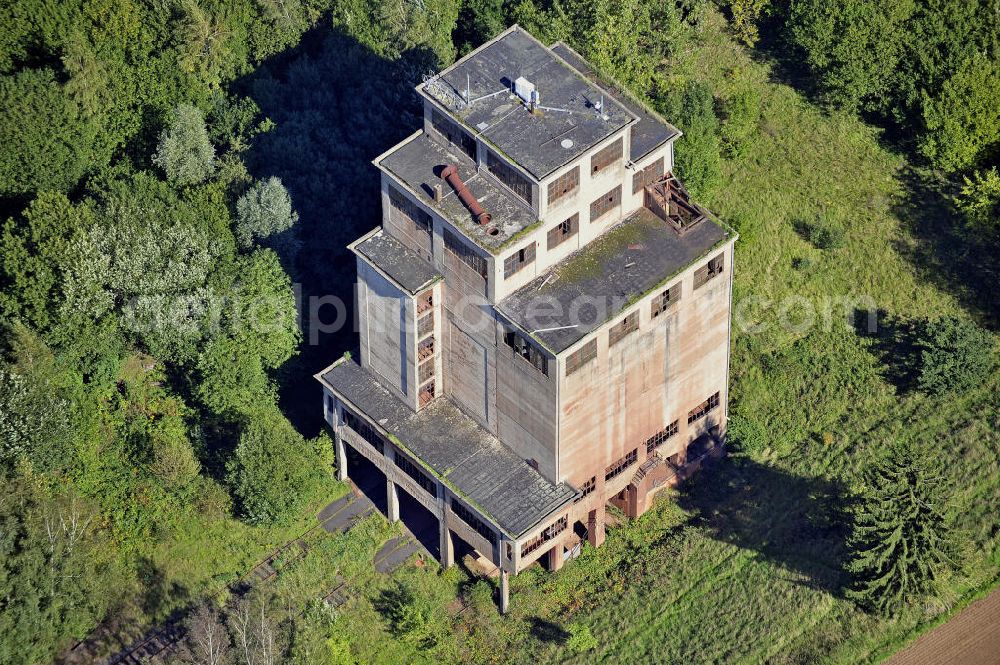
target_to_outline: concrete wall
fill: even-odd
[[[680,431],[659,449],[664,458],[682,450],[709,426],[724,425],[727,400],[728,346],[732,247],[731,241],[633,305],[560,356],[559,376],[558,479],[578,487],[596,475],[598,495],[608,495],[621,490],[646,458],[646,440],[678,419]],[[725,255],[725,272],[693,291],[693,272],[722,251]],[[569,376],[565,376],[565,358],[592,339],[597,339],[597,357]],[[679,281],[682,286],[682,299],[656,318],[651,317],[651,299]],[[608,329],[634,310],[639,313],[639,329],[609,348]],[[721,404],[706,418],[688,427],[687,413],[718,390]],[[638,449],[637,462],[604,487],[604,470],[633,449]]]
[[[411,297],[397,287],[366,262],[357,258],[359,323],[361,362],[362,366],[378,375],[382,383],[407,404],[415,408],[416,385],[413,326],[414,309]]]

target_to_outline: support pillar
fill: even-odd
[[[443,568],[448,568],[452,566],[454,562],[454,545],[452,536],[443,515],[440,521],[440,563]]]
[[[398,488],[392,479],[387,477],[386,485],[387,497],[387,518],[390,523],[399,521],[399,503]]]
[[[334,428],[335,459],[336,463],[336,476],[337,480],[342,482],[347,480],[347,473],[345,444],[338,430]]]
[[[500,614],[506,614],[509,609],[509,574],[507,570],[501,569],[500,580]]]
[[[550,571],[554,572],[560,570],[564,562],[563,553],[563,546],[561,542],[559,542],[550,549],[548,553],[548,566]]]
[[[588,541],[590,545],[596,548],[601,546],[604,542],[606,534],[605,530],[606,508],[603,503],[597,508],[589,511],[588,518]]]

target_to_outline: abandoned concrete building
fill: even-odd
[[[682,480],[721,448],[726,426],[734,233],[695,203],[672,173],[674,144],[680,132],[616,86],[562,42],[547,47],[516,25],[417,87],[423,106],[423,128],[373,161],[381,174],[382,225],[349,245],[356,257],[359,348],[316,375],[324,390],[324,414],[335,435],[338,473],[377,493],[390,519],[399,519],[401,507],[420,512],[435,526],[431,553],[448,567],[459,551],[491,561],[500,571],[502,608],[508,603],[508,577],[537,561],[556,570],[585,542],[602,545],[608,502],[634,517],[644,512],[657,492]]]

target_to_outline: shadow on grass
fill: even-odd
[[[803,578],[800,583],[840,596],[848,580],[844,572],[847,550],[845,543],[850,527],[846,489],[838,481],[817,477],[802,477],[743,457],[726,459],[699,473],[679,496],[680,505],[693,513],[692,525],[703,529],[714,538],[754,552],[762,558],[794,572]]]
[[[569,632],[557,623],[536,616],[532,616],[527,619],[531,636],[541,642],[559,644],[563,644],[570,636]]]
[[[310,376],[328,365],[356,343],[354,320],[355,259],[345,246],[381,223],[379,172],[370,161],[420,127],[419,104],[414,88],[424,74],[439,67],[431,50],[420,47],[409,50],[393,61],[380,56],[348,34],[323,25],[306,34],[297,48],[278,55],[262,64],[253,74],[234,84],[234,90],[252,98],[275,125],[272,130],[257,137],[245,160],[255,178],[278,176],[287,187],[300,217],[298,228],[302,246],[292,273],[300,288],[300,319],[304,328],[300,354],[284,365],[278,375],[280,406],[294,425],[306,436],[315,435],[322,427],[319,386]],[[310,325],[317,313],[324,326]],[[334,298],[344,306],[331,304]]]
[[[922,279],[951,294],[981,318],[984,325],[994,330],[1000,329],[1000,299],[996,295],[996,285],[1000,279],[1000,243],[996,238],[970,228],[963,223],[963,218],[950,202],[954,192],[948,182],[923,169],[907,168],[900,176],[907,195],[896,205],[894,211],[908,226],[913,238],[913,242],[897,241],[896,250],[913,264]]]
[[[916,389],[919,373],[920,350],[918,344],[920,321],[908,320],[893,316],[880,309],[877,314],[877,326],[867,327],[859,324],[864,320],[865,311],[856,310],[855,315],[856,330],[859,335],[874,340],[871,349],[882,365],[882,375],[894,386],[899,394],[911,393]]]

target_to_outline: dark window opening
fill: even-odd
[[[720,402],[720,393],[716,392],[702,403],[690,411],[687,418],[688,425],[704,417],[710,412],[719,406]]]
[[[523,557],[535,551],[543,544],[550,541],[567,528],[568,522],[568,518],[563,516],[550,526],[545,529],[537,536],[525,542],[521,547],[521,556]]]
[[[414,463],[398,452],[394,453],[394,464],[414,480],[421,487],[426,491],[433,496],[437,496],[437,483],[429,477]]]
[[[513,350],[515,354],[526,360],[536,369],[547,376],[547,367],[548,359],[540,350],[519,333],[510,329],[506,329],[504,333],[504,343]]]
[[[495,532],[485,523],[481,520],[470,510],[453,497],[450,502],[453,513],[487,540],[490,544],[495,544],[496,540]]]
[[[596,476],[592,476],[591,478],[582,485],[580,499],[581,499],[593,493],[596,489]]]
[[[367,423],[362,420],[355,414],[346,410],[344,412],[344,421],[346,426],[357,434],[361,438],[368,443],[380,453],[384,453],[385,445],[384,441],[380,435]]]
[[[536,250],[536,243],[531,243],[525,247],[516,251],[506,258],[504,264],[504,275],[505,279],[510,277],[535,260]]]
[[[435,398],[435,385],[434,381],[431,381],[420,388],[418,394],[418,398],[419,406],[421,407],[425,406]]]
[[[432,217],[416,203],[409,199],[395,188],[390,186],[387,191],[390,203],[390,218],[412,231],[418,231],[429,236],[432,232]]]
[[[575,214],[554,227],[547,233],[547,246],[550,250],[559,245],[563,242],[577,233],[579,224],[579,214]]]
[[[646,445],[647,454],[651,453],[657,448],[664,444],[668,440],[677,434],[679,430],[679,421],[675,420],[664,429],[654,435],[647,440]]]
[[[624,456],[606,468],[605,479],[607,481],[619,475],[637,461],[637,448],[632,450]]]

